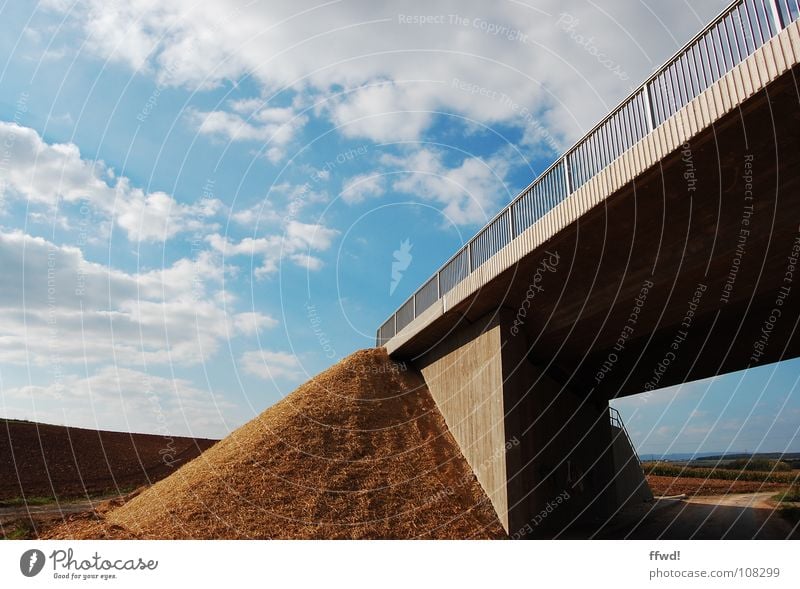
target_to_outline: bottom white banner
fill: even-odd
[[[800,587],[798,544],[792,541],[619,541],[612,541],[120,541],[7,541],[0,543],[0,579],[2,587],[83,586],[126,587],[186,587],[190,583],[210,587],[257,581],[261,587],[380,587],[485,586],[554,586],[584,582],[620,588],[705,586],[712,587]]]

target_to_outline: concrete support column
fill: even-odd
[[[504,527],[513,538],[554,536],[570,525],[586,526],[604,522],[615,506],[614,467],[611,430],[607,401],[566,389],[527,358],[528,347],[523,333],[511,334],[512,318],[507,311],[500,311],[472,324],[464,324],[416,362],[453,435],[491,501]]]
[[[515,335],[508,332],[503,339],[505,432],[511,446],[506,458],[509,535],[516,538],[534,537],[552,537],[571,527],[594,528],[605,522],[615,509],[615,486],[612,433],[607,400],[569,389],[547,373],[545,366],[536,365],[526,358],[527,348],[523,332]]]
[[[508,509],[506,485],[506,442],[503,394],[503,368],[499,325],[491,316],[472,325],[466,322],[416,362],[437,405],[462,452],[492,503],[504,528],[508,529]]]

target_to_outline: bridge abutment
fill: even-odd
[[[617,437],[620,432],[610,424],[608,399],[582,391],[571,390],[547,372],[547,367],[531,362],[525,332],[512,332],[513,314],[503,308],[472,323],[464,322],[416,362],[453,435],[491,501],[503,525],[512,538],[553,537],[568,528],[599,527],[625,502],[634,496],[629,490],[631,472],[625,471],[626,478],[618,478],[619,467],[630,465],[630,460],[619,461],[626,454]],[[647,485],[642,478],[633,481],[634,486]]]

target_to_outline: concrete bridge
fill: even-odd
[[[797,264],[800,253],[800,37],[798,0],[741,0],[732,4],[483,228],[378,329],[377,344],[419,368],[456,439],[511,537],[551,536],[570,526],[599,526],[621,506],[648,496],[640,468],[619,422],[612,424],[609,400],[767,363],[800,356],[800,275]]]

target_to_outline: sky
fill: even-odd
[[[47,0],[0,3],[0,294],[0,414],[7,417],[113,430],[221,437],[260,413],[305,380],[357,349],[374,346],[376,328],[467,239],[725,6],[728,0],[567,2],[329,2]],[[650,397],[616,401],[641,452],[752,449],[799,451],[797,364],[790,362],[688,385]],[[397,251],[407,260],[399,276],[391,273]]]

